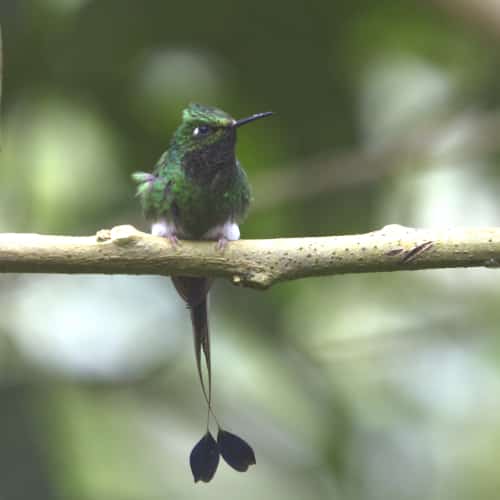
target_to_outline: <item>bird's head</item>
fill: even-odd
[[[198,165],[202,163],[205,167],[221,165],[232,159],[234,163],[234,152],[236,141],[236,131],[238,127],[264,117],[271,115],[271,112],[261,113],[240,120],[236,120],[228,114],[221,110],[216,108],[198,104],[191,104],[183,111],[181,124],[176,131],[172,140],[171,148],[185,160]]]

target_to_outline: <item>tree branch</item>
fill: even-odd
[[[183,241],[174,249],[167,240],[138,231],[132,226],[118,226],[110,230],[102,230],[92,237],[77,237],[28,234],[0,234],[0,273],[65,273],[169,275],[173,274],[218,276],[228,278],[235,284],[263,289],[278,282],[313,276],[354,273],[460,267],[500,267],[500,228],[454,229],[416,229],[390,224],[379,231],[358,235],[258,240],[243,240],[229,243],[223,252],[217,250],[214,242],[193,242]]]

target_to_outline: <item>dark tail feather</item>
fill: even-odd
[[[208,326],[207,302],[206,298],[197,305],[191,308],[191,317],[193,328],[195,352],[198,372],[202,388],[209,407],[211,406],[211,367],[210,342]],[[201,351],[203,351],[208,377],[208,395],[204,384],[201,367]]]
[[[207,278],[183,277],[172,277],[173,284],[180,295],[185,301],[191,313],[197,369],[202,390],[210,411],[211,409],[211,369],[210,342],[208,324],[207,296],[212,280]],[[208,377],[208,391],[206,387],[201,366],[201,352],[203,351]]]

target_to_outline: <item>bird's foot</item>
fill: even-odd
[[[178,238],[176,234],[170,234],[166,236],[166,237],[170,243],[173,248],[175,249],[181,246],[180,240]]]
[[[229,241],[225,236],[221,236],[217,241],[216,246],[216,250],[221,252],[225,252],[224,251]]]
[[[152,229],[151,231],[153,235],[165,238],[169,241],[174,249],[181,245],[177,236],[176,229],[174,224],[170,223],[163,219],[160,219],[152,225]]]

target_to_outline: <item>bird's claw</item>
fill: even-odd
[[[174,234],[170,234],[166,236],[166,237],[170,243],[173,248],[175,249],[179,246],[181,245],[179,240],[177,236]]]
[[[220,237],[217,242],[216,246],[216,250],[223,252],[225,249],[227,245],[229,240],[228,239],[224,237]]]

